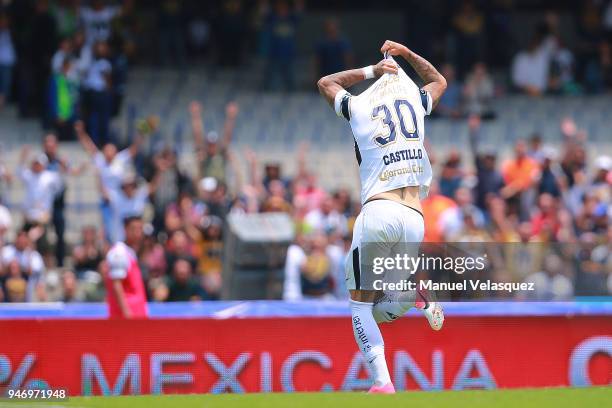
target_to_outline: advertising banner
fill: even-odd
[[[254,392],[280,392],[334,390],[366,390],[370,384],[367,369],[354,341],[349,318],[309,318],[186,319],[116,320],[0,320],[0,395],[11,389],[42,388],[66,389],[70,395]],[[609,316],[539,317],[507,317],[455,317],[447,319],[443,331],[433,332],[423,317],[407,317],[382,327],[391,375],[397,390],[424,390],[603,385],[612,383],[612,324]]]

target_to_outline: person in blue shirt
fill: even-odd
[[[267,90],[276,90],[282,87],[288,91],[292,91],[295,87],[294,66],[293,68],[296,51],[296,33],[303,6],[302,1],[295,1],[292,9],[288,1],[284,0],[277,0],[272,11],[266,16],[264,29],[268,43],[267,52],[268,61],[264,81],[264,88]]]
[[[316,60],[318,75],[322,77],[333,73],[342,71],[353,65],[352,59],[351,46],[349,42],[345,37],[341,35],[338,22],[334,19],[328,19],[324,24],[325,37],[316,46]]]

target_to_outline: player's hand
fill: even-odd
[[[386,40],[381,48],[381,53],[385,53],[386,51],[389,55],[393,56],[397,56],[398,55],[402,56],[408,51],[407,47],[399,43],[393,41],[387,40]]]
[[[378,77],[379,77],[386,73],[395,74],[399,73],[398,72],[398,65],[394,61],[386,59],[383,59],[377,64],[373,67],[373,70],[377,78]]]

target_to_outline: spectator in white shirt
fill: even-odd
[[[99,178],[101,190],[106,192],[106,197],[103,196],[100,204],[102,220],[104,226],[109,226],[113,225],[113,219],[112,208],[107,198],[111,192],[120,190],[122,181],[125,174],[133,173],[133,158],[137,155],[142,143],[142,136],[138,133],[130,146],[124,150],[118,151],[116,145],[109,143],[103,146],[102,150],[98,149],[85,130],[83,122],[79,121],[75,123],[75,131],[78,139],[84,149],[91,157],[97,172]],[[112,228],[105,228],[105,237],[107,241],[113,242],[113,238],[111,235]]]
[[[539,96],[545,93],[548,87],[550,66],[551,58],[554,47],[554,40],[551,38],[544,38],[540,35],[537,35],[531,42],[527,50],[519,52],[515,57],[512,64],[512,81],[514,86],[519,90],[531,96]]]
[[[80,30],[74,34],[73,39],[74,56],[76,60],[75,65],[78,76],[79,82],[83,79],[88,71],[93,59],[92,45],[86,43],[84,31]]]
[[[25,220],[24,228],[30,231],[30,238],[36,242],[38,250],[46,255],[49,249],[47,238],[47,227],[51,219],[53,208],[53,203],[56,196],[62,189],[62,183],[61,178],[56,172],[47,170],[48,160],[46,154],[39,154],[31,161],[30,168],[23,167],[23,163],[27,162],[30,148],[27,144],[22,149],[20,157],[20,165],[17,171],[17,175],[24,185],[25,189],[25,194],[22,206]]]
[[[26,222],[31,224],[46,225],[50,219],[52,209],[53,201],[57,193],[61,190],[62,186],[61,179],[57,173],[46,169],[48,162],[47,156],[43,154],[39,154],[31,161],[30,168],[22,166],[28,159],[30,147],[26,144],[22,149],[20,157],[20,166],[18,167],[17,174],[19,178],[23,183],[26,190],[23,205],[23,209]]]
[[[23,230],[17,234],[14,245],[8,245],[2,248],[0,255],[0,268],[7,268],[12,263],[16,261],[19,265],[22,272],[27,282],[26,301],[32,301],[34,296],[36,286],[40,280],[45,270],[43,259],[39,252],[32,248],[32,244],[27,232]]]
[[[85,30],[87,42],[91,44],[97,41],[107,41],[111,34],[111,21],[122,12],[121,6],[113,5],[115,6],[108,5],[107,6],[103,0],[93,0],[90,7],[85,6],[81,8],[80,15],[81,22]]]
[[[51,61],[51,67],[53,73],[60,73],[62,70],[63,64],[65,60],[71,58],[73,51],[73,46],[71,38],[63,38],[60,42],[59,46],[57,50],[54,54]]]
[[[326,197],[322,202],[320,208],[313,209],[306,214],[305,219],[305,223],[316,231],[321,231],[327,233],[336,233],[342,236],[347,233],[348,229],[346,216],[336,210],[334,201],[332,197]]]

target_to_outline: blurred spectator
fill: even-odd
[[[58,48],[53,55],[51,62],[52,73],[60,73],[63,67],[64,61],[71,58],[73,53],[73,45],[71,37],[65,37],[61,39]]]
[[[552,148],[548,147],[543,149],[542,157],[541,174],[537,191],[541,194],[546,192],[556,198],[560,198],[562,189],[565,187],[565,178],[559,165],[556,161],[556,151]]]
[[[62,293],[61,302],[81,302],[85,300],[84,293],[80,289],[76,276],[74,272],[70,270],[64,270],[61,275],[62,289]]]
[[[450,118],[459,118],[463,115],[462,98],[462,86],[456,79],[455,70],[453,66],[449,64],[444,64],[441,68],[441,73],[447,81],[447,89],[440,99],[435,111],[437,115]]]
[[[162,244],[157,239],[156,235],[154,235],[153,227],[149,224],[144,226],[144,232],[145,236],[143,246],[140,253],[140,263],[144,276],[147,276],[150,281],[165,277],[168,267],[166,261],[165,252]],[[151,286],[149,284],[149,290],[151,290]]]
[[[559,38],[555,38],[556,44],[553,51],[551,61],[550,76],[549,85],[552,92],[562,94],[577,94],[581,90],[575,81],[575,59],[573,53]]]
[[[284,184],[279,180],[272,180],[268,185],[269,196],[264,200],[261,206],[261,212],[282,212],[291,213],[292,208],[291,204],[287,201],[287,194]]]
[[[98,232],[95,226],[87,226],[82,228],[81,233],[81,241],[78,245],[74,247],[72,255],[75,271],[79,277],[88,271],[97,271],[100,263],[104,258],[104,248],[101,242],[99,242]]]
[[[206,299],[206,295],[203,290],[203,289],[199,283],[198,279],[193,276],[192,264],[189,260],[181,258],[177,258],[172,265],[172,273],[167,279],[168,295],[165,301],[171,302],[182,301],[194,301]]]
[[[577,292],[583,295],[598,296],[603,296],[607,295],[607,283],[609,272],[610,259],[609,245],[598,245],[597,239],[597,235],[592,233],[585,233],[580,236],[579,246],[575,251],[574,260],[577,272],[575,284]]]
[[[184,24],[183,8],[181,0],[164,0],[161,5],[158,16],[159,40],[159,54],[163,65],[171,66],[173,65],[181,67],[185,65],[186,54]]]
[[[353,61],[350,42],[345,37],[341,35],[338,20],[329,18],[324,23],[324,38],[316,44],[315,50],[318,78],[334,73],[346,70],[353,65]]]
[[[49,0],[35,0],[33,14],[27,16],[27,24],[29,30],[21,32],[22,38],[17,50],[18,58],[18,63],[17,67],[19,112],[22,117],[41,115],[45,112],[44,105],[48,80],[51,72],[51,60],[56,48],[57,34],[55,21],[49,10]]]
[[[25,145],[22,149],[20,156],[20,165],[16,173],[24,185],[25,193],[23,207],[26,229],[32,229],[32,236],[37,243],[37,246],[44,256],[49,249],[49,243],[47,237],[47,232],[48,224],[52,221],[53,211],[53,205],[55,198],[62,188],[62,182],[59,173],[46,169],[49,163],[47,156],[43,153],[36,156],[30,163],[30,169],[23,166],[27,162],[30,150],[29,146]]]
[[[207,207],[201,202],[195,202],[191,194],[187,191],[182,191],[179,195],[178,199],[167,206],[165,213],[163,229],[166,233],[170,234],[179,229],[184,229],[197,228],[201,223]]]
[[[514,152],[515,157],[506,161],[502,164],[502,173],[505,184],[500,193],[508,202],[510,212],[518,214],[521,219],[528,217],[528,208],[533,199],[533,192],[532,188],[540,176],[539,164],[534,160],[527,156],[527,148],[526,143],[522,140],[518,140],[515,144]]]
[[[30,301],[34,300],[28,297],[28,283],[27,276],[21,269],[18,260],[14,260],[6,263],[6,276],[4,280],[4,292],[6,292],[6,302],[22,302]]]
[[[45,272],[45,267],[41,254],[34,249],[27,231],[23,230],[18,232],[13,245],[7,245],[2,248],[0,254],[0,269],[8,268],[7,279],[14,279],[13,283],[5,282],[5,285],[8,299],[22,298],[26,301],[33,301],[36,287]]]
[[[231,142],[239,106],[235,103],[228,103],[226,107],[226,115],[222,138],[220,142],[217,132],[211,131],[204,137],[204,128],[201,116],[202,108],[200,104],[194,101],[190,105],[191,121],[194,143],[197,154],[198,164],[200,177],[211,177],[222,183],[226,183],[227,161],[227,151]]]
[[[90,156],[96,169],[100,184],[100,188],[107,192],[119,190],[123,179],[124,175],[132,171],[133,167],[133,159],[139,151],[142,141],[140,134],[137,134],[129,148],[119,151],[115,145],[109,143],[103,146],[100,151],[86,132],[82,121],[75,122],[75,130],[77,137],[83,148]],[[103,197],[100,204],[102,221],[105,228],[105,237],[108,242],[112,242],[113,210],[107,198]]]
[[[456,224],[458,228],[450,231],[447,237],[447,242],[476,243],[482,242],[485,243],[492,242],[492,238],[485,228],[482,219],[482,214],[473,206],[468,206],[461,209],[455,208],[457,220],[460,221]]]
[[[533,282],[535,290],[531,295],[534,300],[547,300],[556,301],[569,300],[573,297],[574,289],[572,281],[568,278],[566,270],[567,268],[560,257],[551,253],[545,257],[542,270],[529,275],[525,278],[525,282]]]
[[[163,230],[168,206],[176,202],[180,195],[191,191],[191,179],[179,167],[177,154],[176,150],[168,145],[164,145],[154,156],[145,171],[145,178],[149,179],[153,178],[157,168],[161,166],[165,170],[160,173],[158,186],[152,197],[152,201],[154,208],[154,212],[153,225],[156,231]]]
[[[463,94],[466,106],[466,113],[478,115],[483,119],[494,119],[495,113],[490,107],[490,103],[494,96],[494,84],[492,79],[489,75],[486,65],[482,62],[478,62],[474,66],[472,70],[468,75],[466,79]]]
[[[52,75],[50,80],[48,94],[48,114],[51,124],[57,133],[60,140],[65,141],[69,141],[74,140],[74,123],[77,117],[78,97],[78,89],[79,85],[71,74],[73,70],[74,61],[67,57],[61,63],[61,69]]]
[[[89,68],[93,61],[93,54],[92,45],[86,43],[85,35],[83,31],[79,30],[74,34],[73,39],[73,51],[75,62],[75,68],[77,75],[79,79],[83,79],[89,70]]]
[[[111,33],[111,20],[117,16],[122,12],[122,7],[117,5],[109,5],[103,0],[91,0],[91,6],[82,6],[80,9],[80,16],[81,22],[84,27],[86,36],[86,40],[89,44],[93,44],[97,42],[104,42],[110,39]],[[132,2],[129,1],[125,1],[126,6]]]
[[[454,237],[467,234],[473,234],[476,229],[482,229],[485,225],[485,221],[483,213],[472,202],[472,195],[470,190],[466,187],[459,187],[456,191],[454,195],[456,205],[445,210],[440,214],[439,225],[446,240],[452,242]],[[466,227],[464,222],[468,218],[471,224]],[[481,236],[484,237],[484,232]]]
[[[335,246],[329,244],[328,239],[325,234],[317,233],[308,237],[298,235],[294,244],[289,247],[285,265],[285,277],[283,295],[284,300],[299,300],[305,298],[330,298],[334,292],[337,255]]]
[[[440,175],[439,186],[441,194],[451,198],[455,195],[455,191],[459,188],[464,176],[464,172],[461,168],[461,157],[456,150],[452,149],[449,153],[447,158],[443,165]]]
[[[476,171],[475,200],[476,205],[482,210],[487,209],[487,201],[490,197],[498,194],[502,188],[504,183],[502,175],[496,168],[496,151],[492,148],[485,149],[481,148],[481,122],[479,116],[471,115],[468,120],[470,146],[472,154],[474,158]]]
[[[527,149],[528,149],[527,155],[538,163],[542,164],[544,160],[544,152],[542,146],[542,138],[539,133],[535,133],[528,139],[528,145]]]
[[[603,91],[604,83],[604,65],[610,70],[609,51],[609,45],[604,32],[602,22],[602,14],[596,1],[592,0],[587,0],[580,3],[580,11],[575,14],[576,18],[578,39],[577,44],[577,61],[579,61],[585,87],[588,92],[598,93]]]
[[[326,196],[321,203],[320,208],[316,208],[308,212],[304,220],[306,224],[314,231],[321,232],[328,235],[333,234],[339,234],[340,237],[347,233],[347,218],[335,208],[335,202],[333,198],[329,196]]]
[[[545,38],[542,33],[537,33],[530,42],[527,49],[519,52],[514,58],[512,65],[512,83],[516,89],[530,96],[541,96],[547,91],[549,83],[549,74],[551,55],[554,49],[554,40],[550,38]]]
[[[267,38],[268,43],[267,50],[267,63],[264,75],[264,89],[269,90],[277,90],[282,87],[290,92],[295,89],[294,66],[294,62],[296,55],[296,32],[303,8],[303,0],[295,0],[293,9],[287,0],[275,0],[272,10],[267,13],[263,29]]]
[[[74,166],[67,160],[59,155],[58,150],[58,140],[55,134],[49,133],[43,138],[43,151],[46,156],[47,160],[46,170],[55,173],[60,181],[59,189],[56,194],[53,201],[52,220],[56,237],[55,249],[56,263],[57,266],[63,266],[65,251],[65,243],[64,239],[65,225],[65,219],[64,210],[65,206],[66,184],[64,176],[68,175],[77,176],[81,174],[86,166],[83,165],[79,167]]]
[[[218,44],[217,59],[220,66],[236,66],[241,64],[244,54],[248,31],[248,25],[246,13],[243,4],[240,0],[227,0],[222,2],[220,15],[215,20],[213,27],[216,34],[216,43]]]
[[[163,169],[160,167],[151,181],[139,184],[138,178],[131,174],[125,175],[118,190],[112,189],[106,189],[101,183],[101,195],[109,202],[112,209],[112,224],[105,227],[111,228],[112,243],[124,240],[123,231],[121,225],[124,220],[131,217],[142,217],[150,197],[156,190],[159,182],[160,174]]]
[[[106,42],[99,41],[94,44],[93,52],[94,58],[87,71],[83,83],[85,108],[87,129],[92,139],[97,146],[102,146],[110,141],[109,128],[113,106],[112,84],[111,80],[112,70],[112,66],[109,60],[109,48]]]
[[[547,193],[543,193],[538,197],[537,208],[531,219],[532,232],[532,236],[537,237],[538,242],[547,242],[556,241],[561,225],[559,216],[560,208],[559,210],[557,200],[551,195]]]
[[[300,265],[300,283],[302,295],[308,298],[326,298],[332,296],[334,287],[333,266],[332,260],[328,253],[328,239],[326,235],[321,233],[317,233],[312,238],[306,251],[306,255]]]
[[[11,230],[13,222],[12,217],[9,210],[4,206],[0,204],[0,249],[6,244],[6,237],[7,233]]]
[[[0,109],[2,109],[5,104],[9,102],[12,83],[13,68],[16,62],[16,54],[10,30],[10,21],[8,16],[0,11]]]
[[[55,20],[59,38],[66,38],[72,36],[77,31],[79,24],[79,11],[80,5],[78,0],[59,0],[52,5],[51,12]]]
[[[165,252],[166,264],[168,268],[167,274],[171,274],[171,269],[177,259],[184,259],[189,261],[192,267],[192,270],[197,267],[197,261],[194,255],[195,251],[194,243],[186,232],[182,230],[176,230],[170,235],[166,244]]]
[[[463,78],[468,69],[477,61],[481,60],[483,56],[485,45],[485,25],[486,23],[484,14],[478,10],[475,1],[471,0],[463,0],[457,14],[455,14],[452,20],[452,26],[454,31],[456,62],[460,78]]]
[[[438,183],[434,180],[431,185],[427,198],[422,201],[422,207],[425,225],[425,233],[423,242],[443,242],[444,238],[444,227],[442,223],[442,214],[449,209],[456,207],[456,203],[451,199],[439,193],[440,192]]]
[[[223,239],[222,235],[223,227],[222,220],[214,216],[209,216],[204,218],[200,229],[200,233],[196,241],[196,254],[198,261],[198,271],[204,275],[215,275],[220,279],[222,271]]]
[[[3,164],[1,156],[2,150],[2,146],[0,143],[0,205],[6,203],[7,193],[8,189],[12,183],[13,179],[12,173],[8,167]]]

